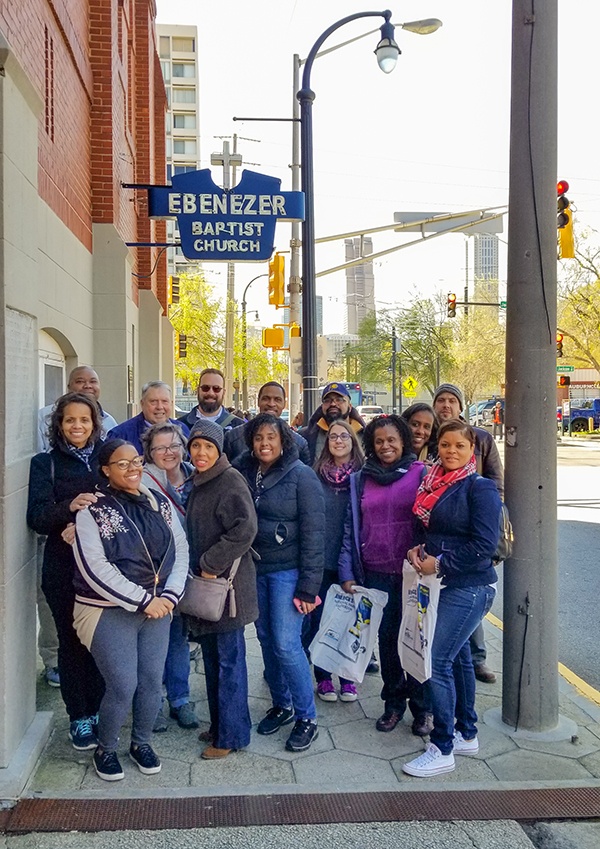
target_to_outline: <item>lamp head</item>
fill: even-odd
[[[413,33],[426,35],[435,32],[443,25],[441,20],[434,18],[430,18],[408,22],[401,24],[401,28]]]
[[[391,72],[395,67],[399,56],[401,52],[397,44],[394,39],[394,25],[387,18],[380,29],[381,34],[381,38],[376,48],[375,53],[380,69],[386,74]]]

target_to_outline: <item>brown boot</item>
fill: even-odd
[[[486,664],[480,664],[474,667],[475,677],[480,681],[491,684],[495,683],[497,679],[495,674]]]
[[[236,750],[228,749],[218,748],[210,744],[201,754],[201,759],[221,759],[227,757],[231,752]]]

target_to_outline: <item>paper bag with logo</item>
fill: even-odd
[[[403,611],[398,640],[398,651],[403,669],[421,683],[431,678],[431,648],[435,631],[441,581],[436,575],[429,575],[420,577],[406,559],[403,565]]]
[[[362,682],[375,644],[385,605],[388,599],[388,594],[379,590],[357,586],[354,594],[345,593],[339,585],[335,584],[329,588],[325,601],[319,630],[309,648],[313,664],[334,674],[353,681]]]

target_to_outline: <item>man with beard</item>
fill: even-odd
[[[224,395],[224,374],[216,368],[206,368],[200,374],[197,392],[198,404],[188,413],[178,419],[180,423],[188,427],[190,431],[197,422],[207,420],[219,425],[225,430],[238,427],[244,424],[244,420],[227,411],[223,405]]]
[[[314,413],[306,427],[299,431],[308,443],[312,464],[319,458],[326,441],[328,429],[331,423],[339,419],[347,420],[361,441],[365,423],[352,406],[350,393],[344,383],[336,382],[331,382],[324,387],[322,394],[322,404]]]

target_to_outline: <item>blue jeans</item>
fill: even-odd
[[[215,747],[225,749],[238,749],[248,746],[250,742],[251,722],[248,704],[248,679],[246,663],[246,648],[243,627],[229,632],[204,635],[199,638],[203,656],[210,717],[210,730],[213,734]]]
[[[169,636],[169,644],[163,677],[163,681],[171,708],[178,708],[189,702],[189,688],[190,660],[189,645],[187,639],[187,630],[182,616],[175,611],[171,624]]]
[[[429,691],[434,720],[434,728],[429,738],[445,756],[452,752],[454,731],[459,730],[465,739],[471,739],[477,735],[475,704],[475,677],[469,642],[469,637],[491,607],[495,594],[495,589],[489,585],[457,588],[447,587],[441,590],[436,627],[432,647],[432,675],[427,683]]]
[[[257,581],[259,617],[256,623],[257,634],[261,647],[265,669],[265,678],[270,689],[273,705],[286,708],[293,707],[296,719],[316,719],[316,712],[310,667],[302,645],[301,635],[304,616],[298,612],[293,603],[299,572],[294,569],[259,575]]]

